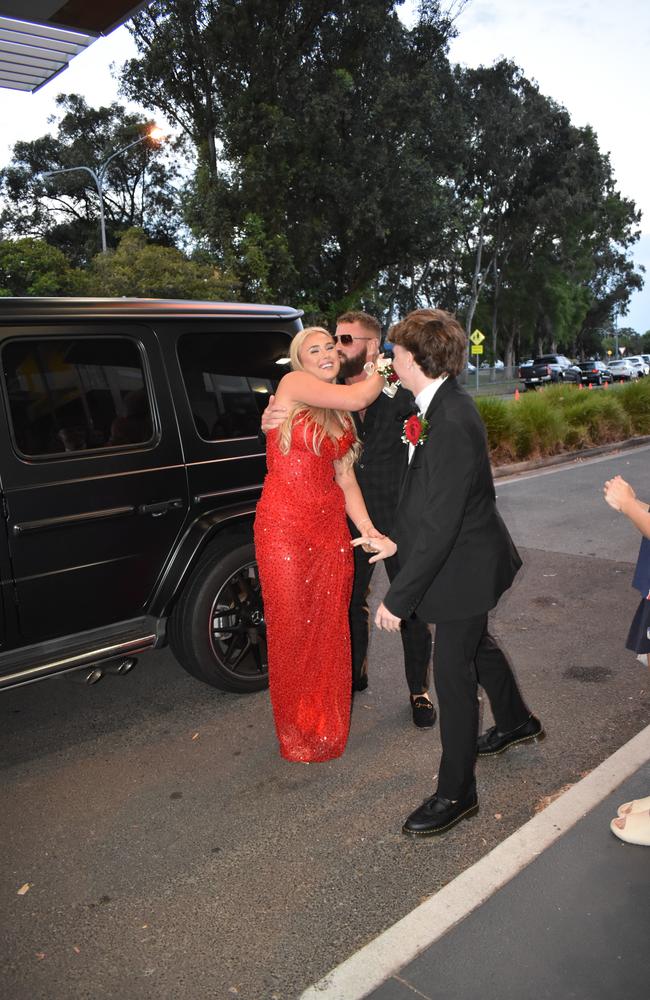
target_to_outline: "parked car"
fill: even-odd
[[[299,311],[283,306],[144,300],[0,299],[0,387],[6,416],[0,427],[0,475],[4,523],[0,531],[0,570],[3,641],[0,653],[0,689],[83,668],[87,680],[128,669],[135,654],[169,643],[179,663],[198,679],[225,690],[244,692],[261,689],[268,681],[263,607],[252,539],[252,523],[265,472],[265,447],[259,435],[260,415],[284,370],[292,337],[301,327]]]
[[[613,381],[630,381],[639,377],[639,372],[638,368],[631,364],[628,358],[609,362],[609,367]]]
[[[526,389],[533,389],[541,385],[563,381],[579,382],[581,378],[580,369],[564,356],[556,354],[549,354],[535,358],[532,365],[521,365],[519,371],[519,378],[524,381]]]
[[[639,377],[644,377],[650,373],[650,365],[649,367],[641,355],[632,356],[627,356],[626,360],[638,369]]]
[[[611,383],[612,379],[612,374],[608,367],[601,361],[590,361],[586,362],[580,362],[577,366],[581,372],[581,380],[583,384],[591,384],[600,386],[604,383]]]

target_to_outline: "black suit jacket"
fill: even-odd
[[[427,412],[429,431],[424,444],[418,445],[403,477],[392,537],[398,545],[397,557],[400,568],[385,598],[385,605],[394,614],[406,620],[415,612],[417,617],[432,623],[458,620],[477,616],[493,608],[501,595],[511,584],[522,562],[497,509],[484,426],[474,402],[451,376],[438,389]]]
[[[368,407],[362,421],[357,413],[352,414],[362,446],[362,453],[355,467],[355,471],[369,515],[375,527],[383,533],[391,535],[394,523],[401,480],[407,463],[408,448],[401,440],[404,420],[415,410],[412,394],[399,386],[396,396],[392,398],[383,393]],[[352,528],[353,534],[359,534]]]

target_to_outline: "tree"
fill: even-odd
[[[0,173],[0,186],[6,205],[0,217],[3,235],[40,237],[63,250],[69,259],[77,263],[87,262],[99,246],[99,209],[96,185],[88,173],[79,169],[43,180],[42,172],[85,165],[95,170],[111,155],[145,134],[152,123],[141,115],[129,113],[118,103],[98,108],[90,107],[81,95],[58,96],[59,116],[53,119],[55,131],[30,142],[19,142],[14,145],[12,163]],[[173,244],[180,222],[180,198],[177,188],[179,169],[176,161],[169,162],[169,149],[147,139],[113,160],[105,172],[104,203],[108,243],[114,245],[118,234],[137,224],[153,239],[163,244]],[[172,151],[177,152],[177,144],[172,143]]]
[[[454,29],[437,0],[422,3],[419,24],[410,32],[397,17],[398,0],[333,0],[242,0],[238,3],[201,0],[155,0],[133,18],[131,30],[141,55],[127,64],[122,75],[123,92],[162,112],[188,135],[197,150],[199,164],[188,194],[187,211],[194,233],[240,276],[244,297],[273,296],[324,313],[364,300],[379,276],[405,267],[416,283],[418,266],[431,261],[438,235],[446,230],[453,200],[448,181],[454,157],[453,80],[445,49]]]
[[[119,296],[152,297],[209,300],[231,300],[237,297],[235,284],[231,278],[225,277],[211,264],[197,260],[188,260],[179,249],[148,243],[143,230],[131,229],[120,235],[117,250],[95,255],[85,276],[85,294],[110,297]]]
[[[588,335],[580,336],[591,311],[609,283],[624,300],[640,280],[626,251],[638,237],[635,227],[640,219],[633,204],[616,193],[608,158],[601,153],[593,130],[573,127],[567,112],[541,93],[514,64],[504,60],[492,67],[458,72],[465,119],[465,168],[458,189],[465,255],[457,254],[463,272],[459,284],[468,332],[481,296],[487,295],[491,302],[492,349],[496,357],[500,340],[507,364],[512,361],[516,343],[532,353],[556,350],[559,343],[572,353],[584,350]],[[507,335],[500,337],[499,316],[507,320]]]
[[[79,291],[83,280],[80,272],[73,270],[62,252],[41,240],[30,238],[16,240],[3,240],[0,244],[0,296],[54,296],[72,294]]]

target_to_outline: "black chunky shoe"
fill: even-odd
[[[537,742],[543,740],[545,735],[543,727],[539,719],[531,715],[522,725],[507,733],[500,732],[496,726],[492,727],[479,737],[477,743],[477,757],[484,757],[497,755],[502,753],[511,747],[524,742]]]
[[[454,801],[435,795],[428,799],[408,817],[402,828],[402,832],[411,836],[429,836],[438,835],[446,832],[463,819],[469,819],[478,812],[478,801],[476,791],[474,789],[464,797]]]

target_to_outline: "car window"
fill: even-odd
[[[179,338],[178,349],[179,362],[197,432],[203,438],[211,441],[255,436],[259,435],[261,415],[282,376],[289,368],[284,362],[288,357],[290,338],[286,333],[207,333],[185,334]]]
[[[70,338],[9,340],[2,347],[2,364],[13,442],[18,453],[31,458],[65,456],[69,453],[121,447],[150,442],[153,434],[152,410],[146,386],[142,356],[136,343],[126,338]]]

